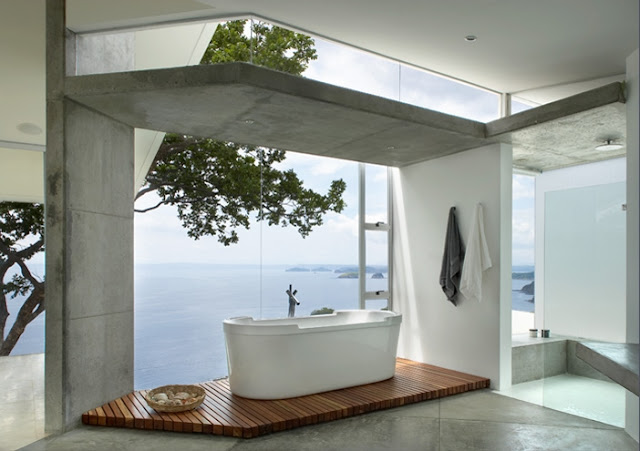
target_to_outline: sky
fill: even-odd
[[[357,264],[358,258],[357,226],[358,222],[357,195],[358,163],[288,152],[286,160],[280,165],[284,169],[293,168],[308,187],[324,193],[334,179],[342,178],[348,185],[344,198],[347,206],[342,213],[327,213],[323,224],[304,239],[292,228],[273,227],[253,222],[249,230],[239,229],[239,243],[226,247],[220,244],[215,237],[204,237],[196,241],[187,236],[178,219],[174,207],[163,207],[147,213],[135,215],[135,263],[175,263],[264,264],[303,265],[328,264]],[[313,61],[303,75],[309,78],[484,122],[498,118],[498,95],[461,84],[357,50],[316,39],[317,60]],[[533,177],[516,175],[513,184],[513,265],[533,265]],[[369,166],[367,170],[367,188],[366,217],[368,221],[376,221],[386,214],[386,168]],[[387,264],[386,233],[367,233],[367,264],[378,265]],[[149,198],[144,201],[150,206],[154,201]]]
[[[534,176],[520,175],[517,174],[513,176],[512,194],[513,199],[512,204],[512,266],[530,265],[534,265],[534,227],[535,223],[534,206],[535,180]]]

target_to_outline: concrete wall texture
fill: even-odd
[[[47,223],[47,244],[62,241],[61,254],[50,259],[47,251],[47,315],[46,319],[47,357],[46,373],[47,395],[47,423],[62,413],[62,430],[75,426],[83,411],[133,390],[133,129],[70,102],[65,103],[65,151],[63,159],[65,189],[59,199],[47,196],[47,210],[57,210],[64,226],[61,230]],[[60,368],[52,374],[49,370],[49,362],[59,359]],[[49,295],[54,289],[62,295]]]
[[[46,214],[46,283],[45,427],[48,432],[59,432],[78,426],[82,412],[133,390],[133,226],[134,158],[134,129],[63,98],[65,70],[76,57],[65,52],[76,47],[66,45],[64,21],[64,1],[47,2],[47,91]]]
[[[510,198],[511,174],[506,182],[501,173],[502,164],[512,165],[510,149],[504,145],[491,145],[403,168],[394,172],[394,266],[396,273],[393,284],[394,308],[403,314],[399,350],[399,355],[414,360],[489,377],[494,387],[507,387],[511,384],[510,297],[501,297],[501,285],[506,284],[510,290],[510,279],[503,280],[500,269],[505,263],[501,257],[501,233],[507,233],[510,241],[511,210],[501,212],[501,197],[503,189]],[[483,274],[483,302],[461,298],[457,306],[452,305],[446,298],[439,284],[439,280],[449,208],[455,206],[462,241],[467,242],[474,208],[479,201],[484,207],[485,230],[493,266]],[[501,353],[501,317],[504,313],[501,303],[506,303],[508,318],[507,355]],[[509,216],[506,226],[503,215]],[[510,258],[507,263],[510,272]]]

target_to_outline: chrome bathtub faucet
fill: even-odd
[[[292,290],[292,286],[290,283],[289,288],[289,289],[285,291],[288,296],[289,304],[288,318],[289,317],[294,317],[295,315],[295,309],[296,305],[300,305],[300,303],[295,296],[297,294],[297,290]]]

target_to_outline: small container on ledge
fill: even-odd
[[[529,329],[529,336],[533,338],[537,338],[538,334],[538,329]]]

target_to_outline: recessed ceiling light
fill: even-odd
[[[602,151],[612,151],[621,149],[623,146],[622,144],[616,143],[611,139],[606,139],[603,144],[597,146],[595,150]]]
[[[254,124],[255,121],[251,119],[246,119],[245,121],[244,119],[244,123],[248,125]]]
[[[25,134],[32,135],[38,135],[42,133],[43,132],[42,128],[37,125],[33,123],[28,122],[24,122],[19,124],[18,124],[16,128],[21,132]]]
[[[392,151],[396,149],[395,146],[389,146],[385,148],[387,149],[385,150]]]
[[[466,42],[475,42],[477,41],[477,37],[474,35],[468,35],[464,38]]]

